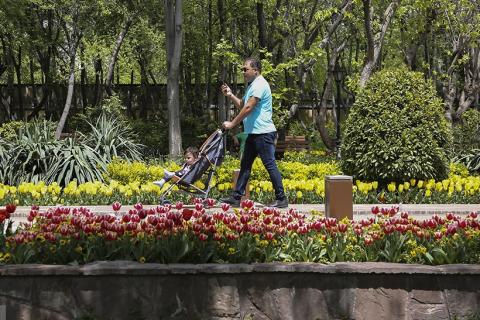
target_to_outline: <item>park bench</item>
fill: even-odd
[[[282,154],[286,151],[307,151],[311,149],[309,142],[306,138],[305,136],[286,136],[284,141],[282,141],[278,140],[276,146],[276,154]]]

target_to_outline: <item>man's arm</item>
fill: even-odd
[[[243,107],[241,109],[240,113],[231,121],[226,121],[223,123],[223,127],[228,130],[233,128],[240,124],[254,109],[260,99],[255,97],[251,96],[247,101]]]
[[[221,88],[224,95],[230,99],[237,108],[242,109],[244,104],[243,100],[235,96],[230,88],[227,84],[223,84]]]

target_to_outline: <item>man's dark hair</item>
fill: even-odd
[[[198,148],[194,147],[189,147],[185,149],[184,155],[188,154],[186,153],[191,153],[194,157],[195,158],[199,157],[198,156]]]
[[[260,73],[262,70],[262,65],[260,60],[254,57],[249,57],[245,59],[245,62],[249,62],[250,67],[254,69],[257,69]]]

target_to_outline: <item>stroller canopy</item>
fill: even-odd
[[[182,182],[190,184],[200,179],[203,174],[210,166],[215,167],[220,166],[223,161],[225,153],[224,139],[224,135],[222,130],[218,129],[213,133],[212,133],[202,145],[199,150],[198,158],[195,163],[191,166],[190,170],[184,175]]]

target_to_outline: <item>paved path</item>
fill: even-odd
[[[428,219],[434,214],[444,215],[449,212],[460,215],[465,215],[471,212],[480,212],[480,204],[353,204],[353,216],[354,220],[360,220],[371,215],[371,208],[375,206],[390,208],[393,206],[399,206],[400,211],[406,211],[412,216],[418,219]],[[289,207],[305,213],[310,213],[313,211],[324,212],[325,208],[324,204],[291,204]],[[16,211],[12,216],[14,223],[15,228],[19,223],[28,221],[26,219],[30,210],[30,207],[17,207]],[[86,206],[96,213],[103,214],[113,212],[111,206]],[[124,213],[133,208],[133,205],[123,205],[119,213]],[[44,211],[53,206],[42,206],[39,210]],[[144,208],[153,208],[157,205],[145,205]],[[218,206],[208,210],[215,211],[220,210]],[[261,207],[261,203],[256,206]],[[80,206],[71,206],[73,208]],[[185,206],[189,208],[194,206]]]

